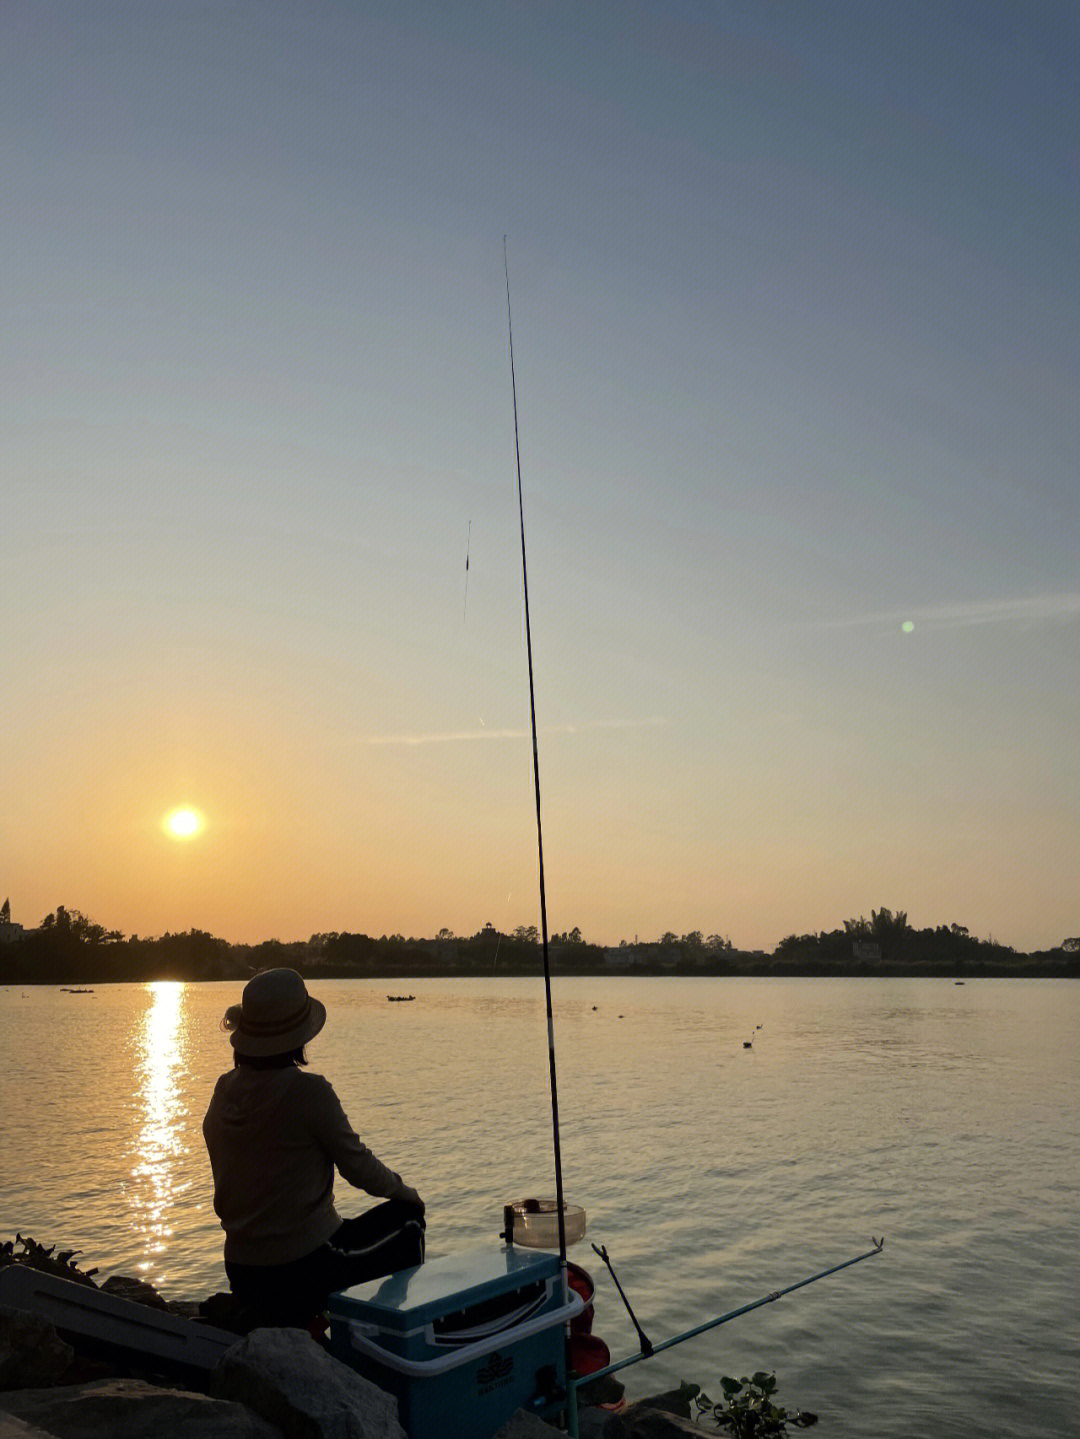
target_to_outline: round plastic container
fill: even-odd
[[[513,1242],[529,1248],[558,1249],[558,1220],[556,1200],[552,1199],[525,1199],[517,1201],[510,1206],[514,1213],[513,1230]],[[564,1203],[563,1209],[566,1245],[580,1241],[584,1237],[586,1229],[586,1212],[582,1207]]]

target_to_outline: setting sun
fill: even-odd
[[[203,823],[202,816],[196,811],[187,807],[177,809],[169,813],[164,822],[164,828],[171,837],[179,839],[191,839],[202,829]]]

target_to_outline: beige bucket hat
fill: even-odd
[[[303,978],[294,969],[278,968],[256,974],[244,988],[241,1004],[229,1006],[222,1022],[223,1028],[230,1033],[231,1044],[237,1052],[255,1057],[264,1057],[287,1053],[302,1046],[318,1034],[325,1024],[326,1010],[322,1003],[308,994]]]

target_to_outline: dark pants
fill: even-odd
[[[324,1309],[331,1294],[371,1279],[379,1278],[423,1263],[425,1223],[421,1207],[392,1199],[353,1219],[345,1220],[331,1238],[311,1254],[287,1264],[255,1266],[224,1262],[232,1293],[243,1306],[258,1313],[260,1323],[268,1327],[306,1327]]]

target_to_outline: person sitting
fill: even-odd
[[[219,1078],[202,1125],[214,1180],[214,1207],[224,1230],[224,1264],[233,1297],[263,1325],[309,1327],[334,1292],[423,1263],[426,1209],[418,1193],[367,1149],[354,1131],[331,1084],[323,1076],[306,1071],[305,1045],[323,1029],[326,1006],[308,994],[303,978],[292,969],[278,968],[255,975],[244,988],[241,1004],[228,1007],[222,1022],[234,1050],[234,1068]],[[335,1168],[348,1183],[386,1201],[356,1218],[342,1220],[333,1204]]]

